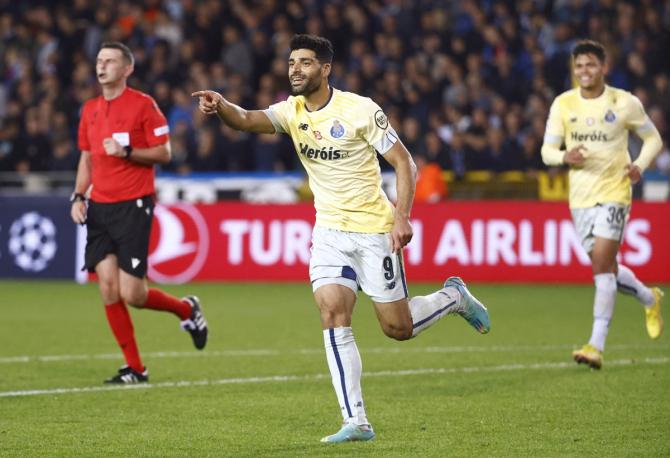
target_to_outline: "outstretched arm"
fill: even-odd
[[[401,141],[397,141],[383,156],[392,166],[395,170],[397,183],[397,199],[392,230],[391,229],[392,249],[394,252],[400,250],[412,240],[413,232],[409,219],[415,191],[416,183],[416,166],[410,154]]]
[[[275,129],[271,121],[263,111],[257,110],[246,110],[228,101],[220,94],[214,91],[206,90],[193,92],[191,95],[199,98],[199,107],[202,112],[208,115],[216,113],[223,122],[234,129],[243,131],[261,133],[275,133]]]

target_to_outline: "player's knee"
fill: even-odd
[[[401,341],[407,340],[411,339],[413,332],[412,326],[401,325],[387,324],[382,326],[385,335],[396,340]]]
[[[102,298],[105,303],[112,303],[118,301],[120,297],[120,295],[118,283],[112,280],[107,280],[99,279],[99,287]]]
[[[595,261],[592,264],[592,270],[594,275],[602,274],[607,273],[616,273],[616,263],[606,262],[593,260]]]
[[[338,304],[325,301],[318,304],[322,323],[324,327],[338,327],[347,325],[347,316],[346,307],[343,307]]]
[[[145,304],[147,297],[147,293],[143,289],[135,288],[125,288],[121,287],[121,298],[125,303],[134,307],[141,308]]]
[[[325,309],[321,308],[320,311],[321,321],[324,328],[331,328],[345,326],[346,324],[346,314],[333,309]]]

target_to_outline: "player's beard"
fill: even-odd
[[[306,83],[302,89],[298,89],[293,86],[291,88],[292,95],[297,96],[297,95],[308,96],[315,92],[320,88],[321,81],[319,77],[315,78],[307,78]]]

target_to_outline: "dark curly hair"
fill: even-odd
[[[601,43],[591,40],[580,40],[575,46],[572,51],[572,55],[573,59],[574,59],[580,55],[588,54],[592,54],[596,56],[601,63],[605,62],[606,56],[606,52],[604,47]]]
[[[290,40],[290,50],[293,51],[299,49],[308,49],[314,51],[319,62],[326,63],[331,63],[334,55],[333,46],[329,40],[323,37],[305,34],[297,34]]]

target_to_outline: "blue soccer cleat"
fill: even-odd
[[[461,299],[453,310],[460,315],[473,327],[482,334],[487,334],[490,330],[490,320],[486,307],[470,293],[465,284],[460,277],[450,277],[444,282],[444,287],[453,287],[457,289],[461,295]]]
[[[339,443],[355,441],[368,441],[375,438],[375,434],[370,425],[358,425],[351,423],[345,423],[337,433],[329,436],[323,437],[321,440],[322,443]]]

